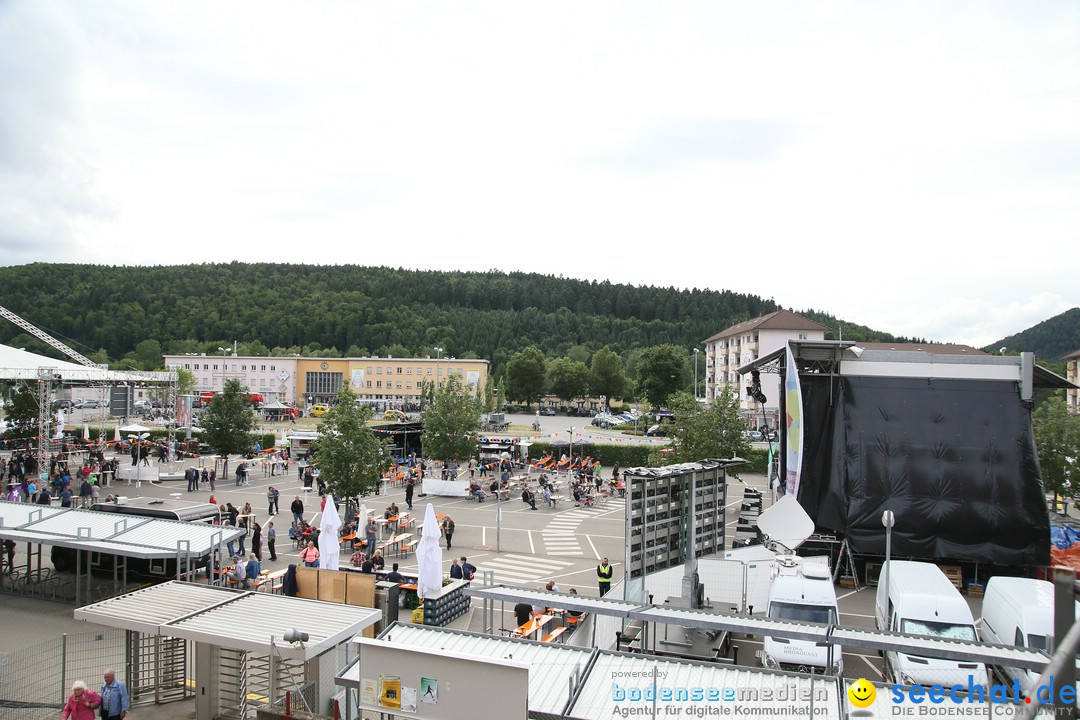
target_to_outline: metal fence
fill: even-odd
[[[67,634],[38,645],[12,652],[0,653],[0,719],[15,718],[31,720],[52,720],[57,717],[70,692],[71,684],[79,679],[95,690],[100,685],[105,669],[113,669],[118,679],[127,682],[125,675],[125,633],[121,630],[105,630],[98,632]]]

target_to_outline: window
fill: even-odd
[[[276,370],[276,367],[273,365],[270,366],[270,371],[272,372]]]
[[[184,367],[184,369],[190,370],[191,368],[190,364],[185,364]]]
[[[260,386],[262,387],[266,387],[267,385],[267,379],[265,378],[261,378],[259,382]],[[254,384],[254,379],[253,382]]]
[[[396,385],[396,388],[400,390],[402,388],[402,384],[399,380]]]
[[[260,368],[261,371],[265,372],[266,370],[266,365],[261,365]]]
[[[798,335],[798,339],[801,340],[806,340],[808,337],[806,333],[799,333]]]
[[[269,381],[269,386],[272,388],[276,386],[276,379],[272,378]]]
[[[402,367],[398,366],[396,370],[397,374],[401,375],[403,371]]]
[[[412,387],[412,383],[410,382],[406,382],[406,387],[407,389],[411,389]]]
[[[381,388],[382,386],[382,381],[380,380],[381,381],[376,381],[376,386],[377,388]]]
[[[307,394],[335,395],[342,389],[343,383],[343,373],[339,372],[306,372],[306,379],[305,386]]]
[[[383,370],[381,366],[376,368],[377,374],[382,374]]]
[[[432,376],[432,368],[428,367],[427,369],[426,367],[426,374],[430,376],[431,374]]]
[[[366,382],[366,386],[367,388],[371,388],[372,386],[372,382],[371,380],[367,380]]]
[[[241,371],[245,372],[247,371],[247,367],[246,365],[242,365],[241,367]]]
[[[218,370],[218,365],[216,364],[213,365],[213,370],[216,371]]]
[[[413,373],[413,369],[411,368],[407,368],[406,370],[406,374],[410,375]]]

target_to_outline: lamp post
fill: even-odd
[[[573,463],[573,436],[575,429],[572,425],[568,430],[569,436],[569,455],[568,470],[570,481],[571,483],[573,480],[573,473],[572,469]]]
[[[440,365],[441,353],[445,350],[440,347],[435,347],[437,354],[437,356],[435,386],[436,391],[437,391],[439,384],[440,369],[441,369]]]
[[[881,521],[886,530],[886,555],[884,573],[884,584],[886,588],[886,597],[888,597],[890,589],[889,584],[889,568],[891,557],[891,535],[895,520],[893,511],[889,510],[885,510],[882,515]]]
[[[227,348],[219,346],[218,350],[222,352],[222,391],[225,383],[226,376],[226,372],[227,368],[225,361],[226,357]]]
[[[693,394],[696,402],[698,399],[698,358],[700,351],[698,347],[693,348],[694,358],[694,385]]]

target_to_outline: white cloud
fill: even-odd
[[[689,3],[676,6],[558,3],[540,5],[332,2],[301,6],[270,2],[150,4],[124,0],[42,3],[18,0],[0,6],[0,243],[10,264],[40,259],[113,263],[118,256],[158,263],[236,259],[402,265],[406,267],[527,270],[623,282],[729,289],[772,297],[787,306],[812,307],[892,333],[972,343],[991,342],[1080,302],[1074,288],[1080,265],[1075,236],[1080,208],[1080,7],[1059,3]]]

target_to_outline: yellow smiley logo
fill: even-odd
[[[849,702],[854,706],[858,708],[867,708],[875,701],[876,695],[876,689],[871,683],[864,679],[860,678],[859,680],[851,684],[848,689],[848,693]]]

